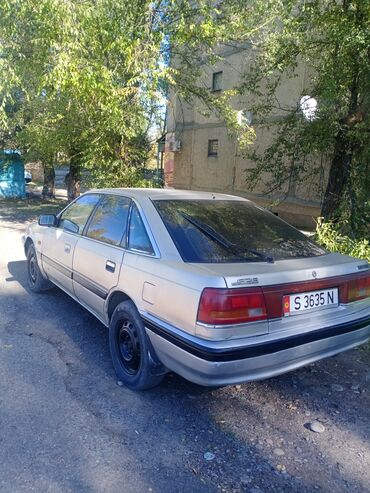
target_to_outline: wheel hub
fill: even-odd
[[[36,279],[36,263],[34,255],[32,255],[29,261],[29,273],[32,283],[35,283]]]
[[[131,375],[137,373],[140,365],[140,347],[139,342],[135,328],[131,322],[125,321],[120,329],[118,333],[118,341],[119,352],[121,363],[125,370]]]

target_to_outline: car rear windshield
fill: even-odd
[[[272,262],[276,260],[305,257],[311,257],[326,254],[325,250],[309,239],[302,233],[277,217],[273,214],[247,201],[225,200],[152,200],[170,234],[183,260],[187,262],[202,263],[220,263],[265,261]]]

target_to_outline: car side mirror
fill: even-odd
[[[52,226],[56,226],[57,222],[57,217],[53,214],[46,214],[44,215],[40,215],[38,220],[38,224],[41,226],[52,227]]]

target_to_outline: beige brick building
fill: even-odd
[[[164,162],[165,178],[167,186],[178,188],[217,191],[244,196],[264,206],[279,203],[271,208],[281,217],[298,226],[306,228],[314,226],[314,218],[320,214],[320,206],[326,181],[324,166],[322,174],[312,182],[298,185],[294,183],[288,184],[285,190],[281,190],[273,196],[266,196],[266,180],[262,180],[254,190],[248,189],[245,170],[255,164],[243,157],[234,138],[230,137],[224,124],[214,115],[204,116],[199,103],[187,104],[177,97],[176,93],[172,90],[169,95],[167,114],[167,131]],[[203,66],[202,85],[217,94],[237,86],[251,61],[252,49],[247,45],[236,47],[227,47],[222,49],[222,61],[213,67]],[[296,106],[299,102],[305,88],[309,86],[308,76],[304,67],[299,67],[296,78],[283,81],[276,93],[279,108],[271,115],[272,119],[284,118],[284,109]],[[257,135],[254,145],[261,150],[271,142],[271,134],[266,128],[261,126],[249,110],[251,103],[246,96],[237,96],[232,99],[232,104],[235,109],[243,111],[243,115],[252,123]]]

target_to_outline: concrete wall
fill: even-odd
[[[44,177],[43,167],[41,162],[29,162],[25,164],[25,169],[31,172],[33,182],[39,182],[43,183]],[[55,166],[55,183],[58,188],[65,188],[65,176],[69,170],[69,166],[62,165],[64,166]]]
[[[25,165],[25,169],[30,172],[31,172],[32,176],[32,181],[35,182],[43,182],[44,178],[43,168],[41,162],[27,162]]]
[[[291,183],[284,188],[275,192],[273,196],[266,196],[266,185],[270,178],[269,174],[265,174],[253,190],[249,189],[246,180],[246,169],[254,167],[254,163],[243,157],[235,141],[228,134],[224,125],[214,114],[203,115],[204,108],[198,103],[191,105],[182,102],[172,90],[169,95],[167,117],[167,133],[165,160],[164,160],[166,184],[177,188],[220,191],[250,198],[262,205],[267,206],[279,200],[285,200],[272,208],[279,216],[300,227],[311,228],[315,225],[314,218],[320,214],[320,204],[327,178],[327,171],[325,163],[315,163],[322,167],[321,175],[313,177],[303,184]],[[241,74],[247,70],[253,55],[249,47],[241,49],[228,49],[223,61],[212,68],[205,66],[200,83],[211,90],[212,74],[219,71],[223,72],[222,90],[232,89],[240,83]],[[309,80],[304,66],[299,66],[293,79],[283,80],[276,93],[280,109],[276,108],[271,116],[272,120],[283,118],[286,113],[284,109],[296,107],[302,95],[309,86]],[[272,142],[272,133],[253,119],[252,123],[257,135],[254,145],[260,152]],[[235,109],[248,110],[252,104],[245,95],[232,98],[232,104]],[[219,139],[218,157],[208,157],[208,143],[209,139]],[[172,152],[171,142],[181,141],[181,151]]]

